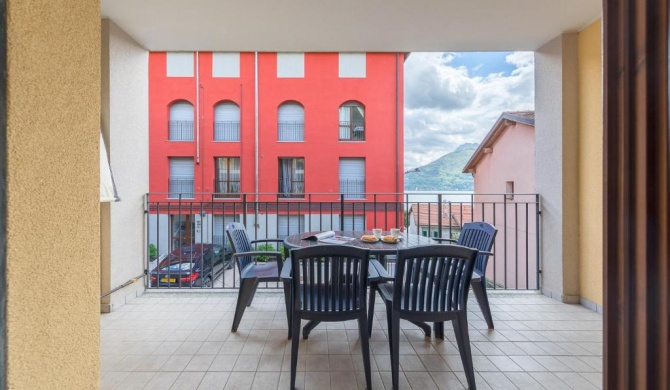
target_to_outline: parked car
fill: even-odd
[[[233,268],[232,251],[230,247],[211,244],[197,244],[182,246],[174,250],[163,259],[150,273],[151,287],[211,287],[214,280],[223,273],[224,268],[228,269]]]

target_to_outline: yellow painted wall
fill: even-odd
[[[603,302],[603,185],[603,134],[601,22],[598,20],[579,33],[578,43],[579,81],[579,238],[580,295],[588,300],[601,306]]]
[[[99,285],[100,281],[99,196],[100,56],[100,2],[93,0],[7,0],[8,129],[7,148],[7,378],[8,389],[90,389],[99,387]]]

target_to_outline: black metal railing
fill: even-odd
[[[244,223],[251,239],[272,238],[282,235],[291,235],[306,231],[345,230],[353,225],[363,229],[381,228],[386,231],[399,226],[405,234],[414,234],[456,239],[464,222],[484,221],[496,226],[498,232],[486,273],[487,282],[490,289],[536,290],[540,288],[540,196],[536,194],[515,194],[513,202],[503,194],[424,193],[391,194],[367,193],[364,200],[348,200],[346,194],[301,194],[302,199],[284,199],[282,194],[240,194],[238,199],[218,198],[213,194],[196,194],[198,200],[188,199],[183,193],[175,199],[167,199],[164,194],[147,194],[146,209],[147,242],[156,246],[160,258],[165,256],[184,242],[225,244],[225,221],[235,220]],[[216,279],[212,288],[237,288],[239,284],[239,270],[235,267],[223,271]],[[261,288],[280,288],[280,283],[262,283]],[[156,265],[156,261],[148,261],[147,268],[150,272]],[[394,271],[393,260],[388,262],[389,273]],[[185,233],[180,230],[187,229],[187,240],[182,239]],[[263,249],[284,250],[275,247]]]
[[[169,181],[168,186],[169,190],[168,198],[194,198],[194,179],[173,178],[169,178],[168,181]]]
[[[363,121],[340,121],[339,126],[339,140],[344,141],[365,141],[365,129]]]
[[[168,125],[169,127],[169,141],[193,141],[194,137],[194,121],[174,121],[170,120]]]
[[[304,141],[304,122],[278,122],[278,141]]]
[[[229,141],[231,142],[240,141],[240,121],[215,121],[214,124],[214,141]]]
[[[365,199],[365,179],[340,179],[339,182],[339,191],[343,196],[345,200],[358,199]]]

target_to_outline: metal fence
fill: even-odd
[[[304,141],[304,122],[278,122],[278,141]]]
[[[214,244],[228,247],[224,225],[234,221],[244,223],[251,239],[282,237],[307,231],[344,230],[381,228],[386,231],[399,226],[405,234],[415,234],[434,237],[457,238],[464,222],[484,221],[496,226],[498,232],[486,273],[489,289],[535,290],[540,288],[540,196],[536,194],[515,194],[512,200],[508,194],[454,194],[450,193],[394,194],[365,194],[364,199],[348,200],[348,194],[305,194],[303,199],[284,199],[282,194],[245,194],[233,199],[218,198],[215,194],[196,194],[198,200],[188,199],[184,196],[169,200],[165,194],[147,194],[145,210],[147,231],[147,242],[155,248],[156,258],[147,257],[147,271],[151,270],[172,251],[184,246],[199,244]],[[184,288],[237,288],[239,284],[239,271],[236,266],[217,275],[211,287],[179,287]],[[280,288],[279,283],[264,283],[260,288]],[[393,273],[394,261],[389,261],[389,271]],[[265,250],[284,250],[280,248],[264,247]],[[147,288],[152,288],[147,278]]]
[[[168,197],[175,199],[190,199],[194,197],[194,179],[176,178],[169,178],[168,181],[169,181],[168,186],[169,192]]]
[[[365,129],[363,121],[356,121],[352,122],[348,121],[340,121],[339,126],[339,140],[344,141],[365,141]]]
[[[169,121],[169,141],[193,141],[194,137],[194,121]]]
[[[341,179],[339,182],[339,186],[340,192],[343,196],[345,200],[358,199],[365,199],[365,179]]]
[[[214,124],[214,141],[240,141],[240,121],[215,121]]]

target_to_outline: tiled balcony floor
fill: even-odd
[[[287,326],[282,294],[272,291],[259,291],[252,306],[248,308],[237,333],[230,333],[236,299],[235,292],[148,292],[113,313],[101,315],[101,389],[288,389],[290,374],[290,342],[286,338]],[[494,294],[490,295],[496,329],[489,332],[474,299],[469,304],[470,334],[478,389],[597,389],[602,387],[602,319],[600,315],[578,305],[566,305],[541,295],[522,293]],[[320,324],[307,341],[300,339],[297,388],[325,390],[365,388],[356,322]],[[416,389],[463,389],[466,381],[451,327],[445,324],[446,341],[427,339],[413,324],[403,323],[400,349],[401,387]],[[384,307],[378,303],[371,344],[372,384],[374,389],[390,389],[391,376]]]

